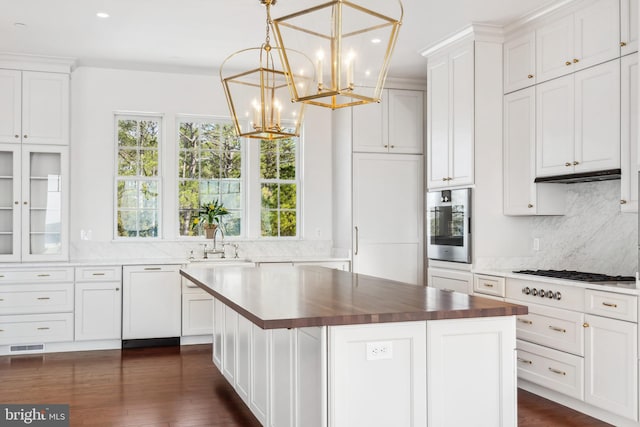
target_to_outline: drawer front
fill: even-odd
[[[516,330],[517,338],[577,355],[584,356],[584,314],[561,309],[557,309],[529,304],[529,313],[526,315],[519,315],[516,319]]]
[[[54,269],[40,269],[18,270],[4,270],[0,269],[0,284],[10,284],[18,282],[21,283],[62,282],[74,280],[74,272],[73,268],[56,268]]]
[[[31,284],[19,285],[12,285],[0,286],[0,314],[22,314],[45,313],[72,312],[74,303],[73,283],[68,283],[64,284],[32,285]]]
[[[576,356],[517,340],[517,359],[518,377],[578,399],[583,401],[584,395],[584,359]]]
[[[62,342],[73,341],[73,313],[64,313],[62,314],[45,314],[10,316],[0,316],[0,345],[29,344],[35,344],[49,342]]]
[[[505,297],[505,279],[501,277],[484,275],[474,274],[474,293],[484,294],[491,295],[499,297]]]
[[[113,281],[120,281],[122,277],[122,268],[119,266],[110,266],[108,267],[80,267],[76,268],[75,272],[76,282]]]
[[[633,295],[619,294],[611,292],[606,292],[589,289],[585,291],[585,308],[587,313],[599,315],[616,319],[638,323],[637,312],[637,297]]]

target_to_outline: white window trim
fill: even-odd
[[[123,111],[114,111],[113,119],[114,133],[114,155],[113,218],[113,240],[117,242],[142,242],[163,240],[163,167],[162,167],[164,155],[165,143],[165,122],[163,113]],[[118,235],[118,182],[121,178],[118,173],[118,156],[119,152],[118,135],[118,120],[141,120],[139,119],[151,118],[159,120],[159,130],[160,132],[158,145],[158,173],[157,178],[141,177],[136,177],[136,181],[153,181],[158,183],[158,235],[155,237],[127,237]]]

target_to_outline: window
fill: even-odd
[[[199,205],[216,200],[221,201],[230,213],[221,220],[223,230],[226,236],[240,236],[242,232],[243,205],[242,188],[242,154],[240,140],[235,134],[234,126],[230,120],[215,120],[179,120],[178,125],[179,140],[178,179],[179,236],[197,236],[205,234],[201,228],[191,229],[192,219],[197,216]]]
[[[299,187],[298,176],[298,138],[288,138],[276,140],[262,140],[260,144],[260,174],[261,196],[261,236],[266,237],[294,237],[298,235],[298,191]]]
[[[128,116],[116,115],[117,132],[116,213],[116,238],[159,238],[160,220],[160,162],[161,118],[156,116]]]

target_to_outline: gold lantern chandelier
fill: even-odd
[[[277,68],[274,59],[274,51],[280,51],[279,47],[270,45],[270,31],[272,23],[270,9],[278,0],[259,0],[262,5],[266,6],[266,34],[265,41],[260,47],[245,49],[234,53],[225,59],[220,68],[220,77],[238,136],[261,139],[278,139],[299,136],[304,110],[304,104],[290,102],[290,92],[285,71]],[[306,94],[312,87],[313,76],[295,75],[299,89]],[[286,53],[302,63],[308,62],[305,69],[314,64],[300,52],[293,51]],[[246,68],[246,63],[253,63],[257,57],[257,67]],[[278,60],[282,55],[275,53]]]
[[[273,20],[274,30],[293,101],[311,104],[334,109],[373,102],[379,102],[402,20],[404,10],[400,0],[331,0]],[[309,58],[314,58],[310,66],[291,54],[299,51]],[[399,16],[395,19],[384,14],[392,6]],[[311,75],[316,75],[310,92],[306,78]],[[366,7],[357,3],[366,3]]]

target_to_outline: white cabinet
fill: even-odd
[[[68,256],[68,148],[49,146],[0,144],[0,201],[0,261],[57,261],[66,260]]]
[[[359,273],[415,284],[422,284],[423,247],[422,232],[423,228],[422,203],[423,162],[421,156],[408,155],[375,154],[355,153],[353,159],[353,242],[353,271]]]
[[[380,103],[367,104],[352,108],[353,131],[353,152],[373,152],[409,154],[422,154],[423,150],[424,97],[422,91],[393,89],[384,89]]]
[[[122,339],[139,339],[156,338],[179,337],[181,332],[181,284],[178,265],[164,266],[148,266],[123,266],[123,294]]]
[[[615,60],[586,70],[541,84],[536,87],[536,141],[537,164],[536,173],[537,177],[619,168],[620,164],[620,61]]]
[[[588,314],[585,317],[585,401],[595,406],[634,420],[638,421],[638,375],[637,324]]]
[[[638,212],[638,167],[639,163],[638,158],[639,154],[638,149],[638,92],[640,88],[638,84],[638,53],[621,58],[621,202],[621,211],[626,212]]]
[[[213,333],[213,297],[183,277],[182,282],[182,337],[187,336],[210,335]]]
[[[531,87],[504,95],[503,168],[504,177],[503,210],[504,215],[559,215],[564,213],[565,188],[555,184],[534,183],[536,171],[535,163],[536,155],[536,115],[535,88]]]
[[[621,25],[620,29],[621,37],[620,45],[621,47],[620,51],[622,56],[638,51],[638,21],[640,16],[640,12],[638,8],[638,0],[621,0],[620,5]]]
[[[577,10],[574,14],[562,17],[541,27],[536,30],[536,76],[537,82],[542,82],[610,60],[620,55],[620,15],[619,0],[599,0]]]
[[[121,339],[122,292],[121,275],[122,267],[117,267],[86,267],[76,268],[75,299],[75,341]]]
[[[8,70],[0,70],[0,143],[17,143],[69,145],[69,75],[60,73]]]
[[[214,298],[213,315],[213,344],[212,361],[221,373],[223,364],[222,359],[222,351],[224,344],[224,315],[225,305],[219,300]]]
[[[443,290],[459,292],[467,294],[473,294],[473,274],[468,271],[463,271],[429,267],[427,275],[427,286]]]
[[[427,90],[427,185],[429,189],[473,184],[474,178],[473,162],[474,154],[474,46],[473,39],[458,43],[437,54],[428,58]]]
[[[536,84],[535,55],[535,32],[532,31],[509,39],[503,44],[504,66],[504,94],[508,93]]]

